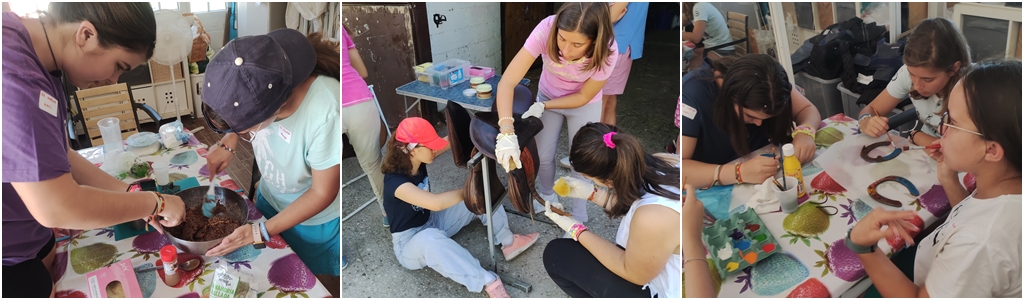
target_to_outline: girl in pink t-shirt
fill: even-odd
[[[518,161],[520,150],[514,131],[512,105],[514,87],[523,77],[539,55],[543,60],[543,69],[539,82],[537,101],[521,118],[539,117],[545,127],[536,137],[540,159],[538,191],[547,202],[556,199],[553,188],[555,173],[555,156],[558,146],[558,140],[563,121],[567,122],[570,143],[578,129],[590,122],[600,122],[602,90],[616,63],[617,46],[615,42],[608,3],[565,3],[554,16],[549,16],[537,25],[522,48],[506,69],[497,89],[497,105],[501,130],[496,142],[496,156],[506,171],[510,171],[509,158]],[[574,199],[572,213],[579,221],[586,222],[588,218],[584,199]],[[543,211],[542,207],[535,203],[536,211]],[[582,179],[581,175],[573,173],[575,177]]]

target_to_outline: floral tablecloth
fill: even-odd
[[[154,266],[159,259],[159,249],[170,242],[163,235],[154,231],[117,241],[112,227],[83,231],[77,230],[55,229],[57,252],[55,263],[56,297],[89,297],[87,273],[125,259],[130,259],[144,296],[148,298],[153,297],[208,297],[215,265],[222,261],[252,277],[251,285],[256,291],[257,297],[269,298],[280,297],[330,297],[329,293],[278,234],[274,236],[266,248],[259,250],[249,245],[222,257],[203,257],[203,266],[189,272],[183,272],[181,283],[175,289],[162,282],[162,271],[139,272],[140,269]],[[163,149],[151,155],[139,157],[147,162],[166,161],[171,165],[170,178],[174,181],[195,176],[200,185],[209,185],[211,177],[205,159],[207,146],[200,143],[193,134],[187,144],[171,149]],[[245,198],[242,189],[225,173],[212,175],[221,186],[236,191]],[[78,151],[92,162],[101,165],[103,160],[102,147],[94,147]],[[250,204],[248,220],[253,223],[266,219]],[[128,177],[124,182],[133,182],[140,179]],[[183,259],[188,254],[181,254]],[[148,177],[154,176],[151,171]]]
[[[839,297],[867,276],[857,256],[847,248],[843,242],[848,229],[871,210],[880,205],[867,194],[867,186],[854,186],[864,181],[852,181],[845,186],[836,182],[821,166],[840,162],[822,160],[831,145],[846,139],[857,138],[860,133],[855,120],[840,114],[823,121],[817,134],[819,147],[814,161],[804,165],[803,173],[807,196],[800,199],[801,207],[791,215],[777,211],[758,215],[781,246],[781,251],[755,264],[723,279],[712,269],[715,286],[720,289],[719,297],[737,298],[754,297]],[[918,186],[921,195],[915,198],[906,193],[888,192],[882,194],[904,203],[902,208],[883,206],[887,209],[910,209],[918,212],[917,226],[926,228],[951,210],[943,188],[937,185]],[[736,185],[732,193],[731,210],[740,210],[755,193],[754,185]],[[871,177],[873,181],[881,177],[876,173],[854,168],[838,168],[838,170],[857,174],[842,174],[843,177]],[[903,249],[903,241],[880,241],[877,249],[891,255],[894,249]],[[918,153],[899,156],[891,162],[899,164],[903,160],[918,160]],[[766,150],[762,149],[740,160],[747,159]],[[935,161],[925,160],[934,170]],[[894,136],[898,145],[905,142]]]

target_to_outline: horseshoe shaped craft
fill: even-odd
[[[915,186],[907,179],[899,176],[886,176],[873,183],[868,187],[867,191],[870,196],[877,201],[883,204],[895,207],[902,207],[902,202],[887,198],[879,194],[876,189],[877,186],[883,183],[891,181],[900,183],[907,188],[911,195],[915,196],[919,196],[919,193]]]
[[[882,146],[889,145],[892,143],[887,141],[885,141],[875,143],[862,147],[861,156],[865,161],[872,162],[876,163],[883,162],[890,160],[902,153],[902,148],[895,148],[895,150],[889,154],[884,156],[870,157],[869,154],[871,151]]]

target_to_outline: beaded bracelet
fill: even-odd
[[[874,116],[868,113],[865,113],[858,118],[858,122],[860,122],[867,118],[873,117]]]
[[[500,124],[503,120],[507,120],[506,119],[514,122],[514,118],[512,117],[501,117],[503,118],[499,118],[498,123]]]
[[[740,184],[744,183],[742,179],[741,173],[740,170],[742,163],[742,162],[738,163],[737,163],[735,167],[735,175],[736,183],[740,183]]]
[[[805,134],[809,136],[813,139],[815,138],[816,130],[812,128],[812,127],[805,124],[796,127],[793,132],[792,135],[793,139],[798,134]]]
[[[507,130],[512,131],[514,131],[514,126],[512,125],[503,125],[499,127],[499,130],[503,131]]]
[[[581,223],[576,223],[571,227],[569,231],[569,235],[573,238],[574,241],[578,241],[579,236],[583,233],[581,232],[583,232],[588,230],[586,226]]]
[[[214,146],[216,147],[219,146],[233,154],[235,154],[236,150],[226,146],[221,141],[217,141]]]

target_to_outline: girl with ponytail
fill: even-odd
[[[571,238],[555,239],[547,245],[543,257],[546,270],[554,282],[571,297],[641,297],[678,298],[682,296],[682,252],[690,253],[704,261],[704,248],[699,236],[702,225],[703,207],[699,201],[691,201],[684,212],[680,194],[679,160],[673,155],[647,154],[636,137],[620,131],[616,126],[599,123],[590,123],[580,128],[572,142],[569,159],[574,167],[586,180],[564,176],[556,182],[554,190],[563,196],[585,199],[601,207],[612,218],[622,217],[614,243],[588,231],[586,226],[572,218],[552,213],[549,208],[545,214],[567,232]],[[703,266],[687,273],[691,296],[714,297],[707,266]],[[688,195],[693,195],[692,187],[687,185]]]

